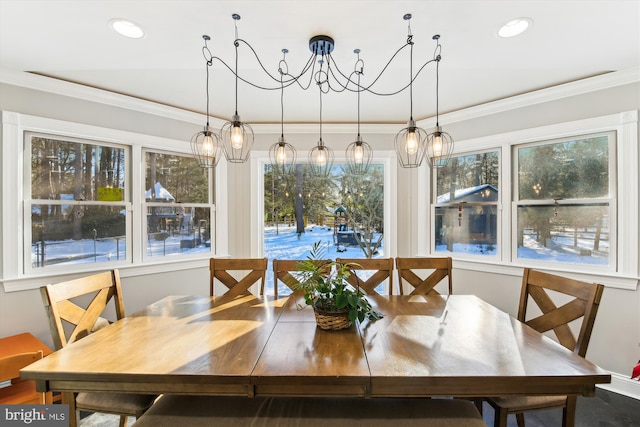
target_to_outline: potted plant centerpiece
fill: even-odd
[[[384,316],[373,308],[370,303],[358,289],[353,289],[346,280],[351,273],[353,265],[349,264],[339,264],[334,261],[323,260],[324,251],[320,242],[316,242],[306,260],[301,261],[296,265],[300,273],[298,289],[304,292],[305,303],[313,307],[317,324],[321,329],[330,330],[337,330],[349,327],[357,319],[362,322],[365,318],[376,321]]]

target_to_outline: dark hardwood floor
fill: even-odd
[[[583,397],[578,397],[576,416],[576,427],[640,427],[640,401],[626,396],[604,390],[598,388],[594,397],[587,398]],[[561,427],[562,409],[549,409],[525,413],[525,423],[527,427]],[[483,417],[487,425],[492,427],[494,420],[494,412],[492,407],[484,402],[483,407]],[[510,415],[508,421],[508,427],[517,427],[515,416]]]

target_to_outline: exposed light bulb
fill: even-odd
[[[234,124],[231,130],[231,144],[232,148],[237,149],[241,149],[243,145],[243,134],[242,129],[239,125],[235,124]]]
[[[416,153],[418,148],[418,144],[416,132],[414,131],[409,131],[406,138],[405,147],[406,152],[410,155],[412,155]]]
[[[285,163],[287,159],[287,155],[286,150],[284,145],[279,145],[276,151],[276,159],[278,163],[283,164]]]
[[[362,146],[363,145],[356,145],[354,148],[354,160],[356,164],[362,164],[364,156],[364,150]]]
[[[316,160],[316,164],[321,167],[326,165],[327,161],[327,157],[326,152],[322,149],[318,149],[320,150],[317,150]]]
[[[213,156],[215,144],[211,135],[207,133],[204,138],[202,144],[202,153],[204,156],[209,157]]]
[[[441,133],[437,132],[434,137],[432,147],[433,151],[433,155],[436,157],[440,157],[442,155],[443,145]]]

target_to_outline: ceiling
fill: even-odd
[[[277,78],[283,48],[290,50],[286,57],[290,74],[299,72],[310,56],[308,41],[314,35],[325,34],[335,38],[334,58],[343,72],[353,71],[358,47],[365,66],[361,84],[369,86],[395,52],[407,42],[408,26],[402,15],[412,13],[410,23],[413,36],[413,73],[434,56],[433,34],[440,34],[439,111],[444,113],[604,73],[640,67],[640,0],[577,1],[573,0],[498,1],[450,0],[391,1],[309,0],[277,1],[195,1],[184,0],[68,1],[0,0],[0,68],[37,73],[196,112],[206,113],[206,66],[202,51],[204,33],[210,36],[209,49],[233,69],[235,62],[233,12],[242,16],[237,23],[238,36],[253,46],[265,68]],[[251,123],[279,123],[281,119],[280,83],[266,78],[246,45],[239,45],[238,71],[241,77],[275,89],[265,92],[239,81],[237,108],[242,120]],[[406,123],[410,113],[410,90],[405,90],[392,97],[361,93],[360,116],[362,123]],[[235,111],[235,80],[232,72],[216,59],[210,69],[210,115],[228,120]],[[317,123],[320,118],[320,90],[313,84],[306,91],[294,85],[284,90],[284,120],[288,123]],[[413,83],[413,116],[417,120],[436,115],[436,68],[433,62],[422,69]],[[328,123],[354,123],[357,119],[357,94],[347,91],[322,95],[322,121]],[[393,92],[408,84],[410,72],[410,49],[403,49],[373,88],[380,92]],[[107,23],[114,18],[124,18],[138,23],[147,34],[141,40],[127,39],[115,33]],[[533,27],[518,37],[503,39],[495,35],[500,26],[515,17],[533,18]]]

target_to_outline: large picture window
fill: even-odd
[[[388,257],[385,246],[385,185],[385,169],[383,164],[372,164],[365,175],[355,175],[348,173],[346,165],[334,164],[330,178],[314,176],[307,164],[297,164],[291,174],[284,176],[275,172],[268,163],[264,168],[264,256],[270,259],[287,259],[304,260],[315,242],[320,242],[325,256],[330,259],[343,258],[369,258]],[[273,284],[272,264],[270,262],[266,284],[267,292],[271,292]],[[279,282],[278,295],[286,295],[292,291]]]
[[[612,233],[611,226],[614,213],[615,184],[612,158],[615,158],[615,133],[607,133],[534,144],[524,145],[515,147],[516,184],[514,197],[517,207],[517,258],[554,262],[608,266],[612,263],[610,250]]]
[[[497,234],[498,206],[500,199],[500,169],[499,165],[500,159],[499,151],[492,151],[467,154],[453,157],[446,166],[435,169],[435,193],[433,197],[435,252],[460,253],[485,256],[496,256],[498,248]]]
[[[128,253],[126,225],[127,151],[124,147],[94,142],[27,133],[25,137],[27,149],[30,153],[31,197],[27,199],[26,207],[31,219],[31,257],[30,264],[32,268],[83,263],[110,262],[127,259]]]

